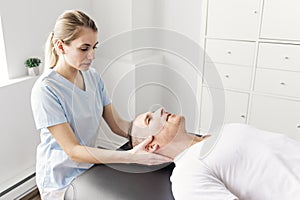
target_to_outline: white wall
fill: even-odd
[[[152,63],[148,65],[148,71],[144,73],[138,73],[136,79],[137,87],[141,83],[151,79],[155,84],[149,85],[138,93],[136,99],[136,103],[137,113],[144,112],[163,105],[168,111],[183,114],[187,119],[187,129],[190,131],[197,131],[198,127],[200,110],[198,102],[199,96],[199,89],[198,85],[202,74],[198,74],[191,65],[182,58],[179,51],[173,53],[179,53],[179,55],[173,54],[160,48],[151,52],[154,54],[163,56],[164,60],[163,62]],[[190,0],[186,1],[180,0],[162,0],[158,1],[144,0],[134,0],[132,5],[133,9],[133,28],[152,27],[166,29],[175,32],[172,34],[168,33],[165,38],[159,38],[161,42],[166,44],[165,46],[171,48],[165,50],[172,50],[176,49],[176,43],[183,46],[186,45],[175,39],[179,34],[200,45],[202,44],[201,37],[202,32],[201,21],[203,14],[202,0]],[[174,36],[173,42],[174,46],[167,41]],[[155,44],[157,38],[149,38]]]
[[[182,1],[184,0],[161,0],[157,1],[149,0],[125,0],[120,2],[115,0],[107,2],[108,1],[101,1],[93,2],[93,9],[97,23],[100,28],[100,41],[104,41],[109,38],[110,39],[130,30],[151,27],[166,29],[171,30],[186,37],[195,42],[200,44],[202,31],[201,20],[203,13],[202,1],[196,0]],[[160,105],[164,106],[172,112],[182,113],[188,117],[188,127],[195,127],[196,120],[199,122],[197,106],[195,100],[193,105],[189,103],[193,97],[187,95],[186,88],[197,92],[199,80],[190,64],[186,63],[182,58],[157,50],[148,51],[144,49],[141,49],[137,52],[130,54],[133,63],[141,57],[147,57],[163,55],[165,57],[164,61],[160,60],[156,62],[150,59],[148,65],[148,71],[144,66],[144,72],[137,68],[135,79],[135,83],[131,86],[131,90],[136,92],[135,109],[136,114],[156,108]],[[118,107],[122,114],[128,115],[128,111],[122,107],[127,101],[125,93],[113,102]],[[105,76],[105,84],[110,88],[114,81],[121,77],[111,77]],[[102,64],[101,60],[104,52],[99,52],[95,64],[98,68],[104,66],[98,66]],[[136,91],[145,81],[150,79],[155,83],[142,88]],[[150,37],[146,39],[154,44],[159,40],[164,41],[164,38],[152,38]],[[114,68],[116,74],[120,74],[118,70],[124,71],[125,65],[119,64],[119,68]],[[161,64],[167,65],[167,68],[158,69]],[[130,42],[135,42],[136,38],[132,37]],[[147,65],[147,61],[142,64]],[[175,91],[175,95],[170,93]],[[180,77],[182,73],[184,77]],[[122,48],[122,43],[119,47]]]
[[[49,1],[43,0],[33,0],[27,1],[12,0],[8,1],[0,1],[0,14],[2,18],[3,27],[6,50],[7,61],[9,77],[12,78],[26,75],[26,70],[23,63],[28,56],[35,56],[44,57],[44,44],[49,34],[52,30],[56,19],[65,9],[80,9],[86,11],[87,13],[91,13],[91,0],[53,0]]]
[[[161,0],[159,1],[154,1],[154,7],[155,13],[153,17],[155,18],[155,26],[164,28],[165,29],[169,29],[175,31],[188,37],[196,42],[200,42],[201,36],[202,27],[201,20],[203,17],[203,0]]]
[[[32,85],[36,79],[32,79],[34,78],[5,87],[0,87],[0,97],[1,101],[0,106],[1,113],[0,115],[1,129],[0,134],[1,138],[0,143],[1,148],[0,155],[1,164],[0,167],[0,192],[13,184],[20,179],[24,178],[34,172],[35,164],[36,146],[39,141],[39,135],[35,128],[30,105],[30,94]]]
[[[125,31],[131,30],[132,24],[131,20],[132,18],[132,10],[131,8],[132,0],[108,0],[110,1],[104,0],[99,0],[95,1],[92,1],[92,11],[94,15],[94,19],[99,29],[99,41],[101,42],[108,38]]]

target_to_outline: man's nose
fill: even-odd
[[[161,107],[160,110],[160,116],[164,116],[162,115],[166,112],[165,111],[164,107]]]

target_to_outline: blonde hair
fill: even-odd
[[[45,49],[45,70],[51,68],[53,68],[57,63],[58,59],[58,55],[55,48],[54,49],[54,44],[59,40],[63,40],[64,44],[69,45],[72,41],[76,39],[80,36],[82,26],[83,27],[90,28],[96,32],[98,31],[97,27],[94,21],[87,15],[83,12],[78,10],[68,10],[66,11],[60,15],[56,21],[53,32],[50,33],[46,42]]]

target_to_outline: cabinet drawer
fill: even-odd
[[[215,67],[219,73],[219,75],[223,85],[223,88],[239,89],[244,90],[250,90],[251,86],[252,68],[248,67],[241,67],[234,65],[223,64],[215,63],[206,63],[205,65],[204,74],[205,72],[204,78],[209,78],[209,80],[214,80],[212,76],[215,74],[212,72],[212,68]],[[216,84],[215,85],[213,81],[209,86],[212,87],[220,87],[220,86]]]
[[[249,123],[255,127],[270,131],[286,134],[296,139],[300,140],[300,102],[287,100],[276,98],[258,95],[254,95],[252,101],[252,108],[250,112],[250,116]]]
[[[242,93],[229,91],[225,91],[225,116],[224,123],[231,123],[235,122],[240,123],[245,123],[246,121],[247,113],[248,101],[249,95],[246,93]],[[211,96],[210,91],[214,90],[214,92],[220,92],[223,90],[217,89],[213,89],[205,87],[203,87],[202,95],[201,112],[200,129],[203,133],[209,131],[209,127],[210,127],[213,114],[215,108],[213,108]]]
[[[280,69],[286,70],[299,71],[300,73],[300,45],[275,44],[273,43],[260,43],[259,45],[258,62],[257,67],[267,68]]]
[[[230,64],[240,65],[247,66],[252,66],[253,64],[255,48],[255,43],[253,42],[230,41],[229,41],[208,39],[206,45],[206,54],[207,52],[206,59],[205,57],[206,62],[212,62]]]
[[[264,0],[263,12],[261,29],[260,33],[260,37],[263,38],[281,39],[286,40],[300,40],[300,20],[299,22],[300,14],[299,10],[300,4],[300,0]]]
[[[247,39],[256,39],[259,25],[259,14],[260,10],[261,0],[251,0],[247,1],[231,0],[210,0],[208,1],[207,34],[209,36],[222,38]]]
[[[300,73],[296,72],[291,72],[274,70],[266,69],[257,69],[256,77],[255,82],[255,91],[264,92],[281,95],[295,97],[300,97]]]

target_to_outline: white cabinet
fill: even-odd
[[[226,107],[225,122],[236,122],[249,123],[260,128],[271,131],[284,133],[300,140],[300,19],[300,0],[206,0],[207,4],[207,16],[203,21],[206,25],[204,43],[206,55],[204,63],[204,67],[203,88],[210,87],[225,91],[226,101],[225,103]],[[209,127],[213,110],[209,92],[207,88],[203,90],[201,109],[201,125],[200,129],[205,130]],[[215,70],[218,72],[222,85],[210,81],[209,86],[205,80],[215,80]]]
[[[263,15],[261,31],[260,37],[263,38],[290,40],[300,40],[300,14],[299,10],[300,6],[300,0],[264,0]]]
[[[239,39],[253,39],[257,38],[258,33],[259,21],[259,14],[260,10],[261,0],[209,0],[208,3],[207,29],[207,35],[210,37],[224,38]]]
[[[233,122],[246,123],[247,112],[248,104],[248,99],[249,95],[245,93],[241,93],[229,91],[225,91],[225,114],[224,123],[229,123]],[[217,113],[216,109],[213,104],[212,105],[212,100],[211,91],[214,90],[214,92],[219,93],[217,92],[222,92],[222,90],[203,87],[202,95],[201,112],[201,130],[202,132],[206,132],[208,131],[211,124],[211,121],[214,114],[219,114],[221,113]],[[218,101],[222,101],[224,100],[222,99],[218,99]],[[219,106],[223,104],[220,102],[220,105],[215,105],[215,106]]]
[[[296,139],[300,140],[300,102],[296,101],[282,99],[265,96],[258,95],[254,95],[252,102],[252,106],[249,123],[255,127],[270,131],[286,134]]]

